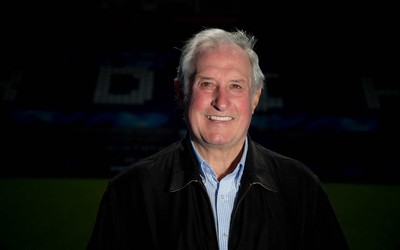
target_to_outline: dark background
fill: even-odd
[[[244,29],[258,38],[256,48],[262,68],[267,77],[266,89],[252,123],[251,138],[269,148],[304,162],[324,180],[359,182],[399,182],[400,172],[397,159],[399,136],[399,122],[398,29],[396,8],[385,3],[336,3],[329,4],[307,3],[282,5],[253,1],[183,1],[174,0],[134,1],[107,1],[76,1],[34,2],[10,1],[2,4],[1,12],[0,137],[1,154],[0,176],[25,177],[111,177],[131,163],[155,152],[182,137],[185,130],[180,111],[174,100],[173,78],[176,74],[180,47],[187,38],[204,27],[239,28]]]

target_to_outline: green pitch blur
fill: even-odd
[[[107,179],[31,178],[2,178],[0,182],[0,249],[13,250],[55,250],[85,249],[95,218],[99,202],[107,184]],[[352,250],[389,250],[400,249],[399,227],[400,219],[400,185],[385,185],[345,183],[337,183],[329,182],[324,185]]]

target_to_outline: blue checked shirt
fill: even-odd
[[[242,157],[238,165],[233,172],[218,181],[215,173],[211,166],[205,161],[192,143],[195,154],[200,164],[202,175],[201,173],[202,180],[205,186],[210,199],[215,221],[219,247],[220,250],[228,250],[228,243],[230,223],[231,215],[236,195],[239,189],[241,176],[242,176],[243,170],[248,148],[248,142],[246,137],[245,145]]]

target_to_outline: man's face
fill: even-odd
[[[214,50],[205,52],[199,55],[196,62],[196,73],[192,87],[192,94],[187,109],[187,117],[192,138],[195,142],[207,147],[230,148],[237,146],[242,146],[251,122],[251,117],[258,102],[261,90],[251,100],[251,65],[247,54],[237,46],[229,45],[223,45]]]

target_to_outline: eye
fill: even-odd
[[[242,86],[238,84],[233,84],[232,83],[231,88],[236,89],[242,89]]]
[[[202,82],[199,83],[201,84],[199,84],[201,88],[210,89],[211,89],[215,88],[215,86],[212,82],[206,81]]]

